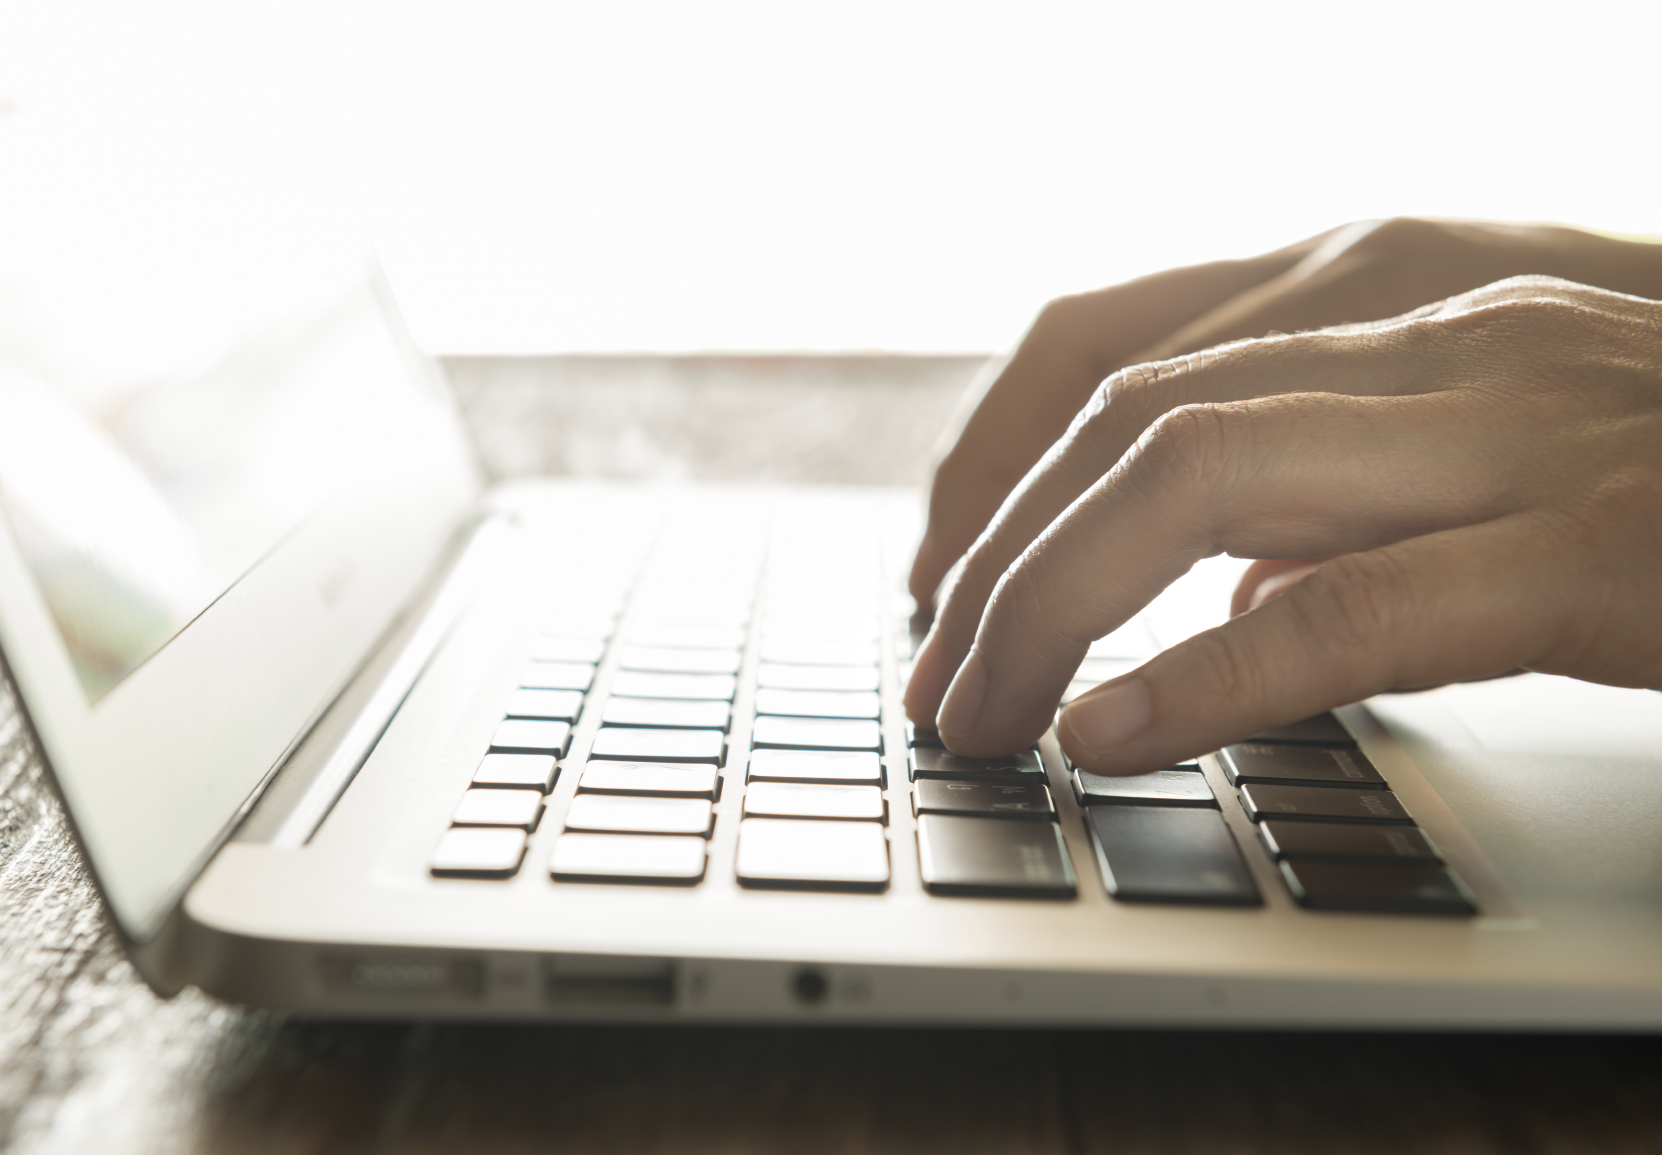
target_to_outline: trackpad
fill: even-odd
[[[1367,703],[1486,851],[1520,897],[1596,897],[1617,903],[1662,901],[1662,693],[1598,686],[1572,679],[1532,674],[1417,694],[1380,696]]]

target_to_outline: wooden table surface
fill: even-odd
[[[1240,1153],[1605,1153],[1662,1151],[1662,1044],[1652,1038],[1082,1031],[636,1028],[320,1023],[222,1004],[193,990],[162,1002],[140,982],[115,941],[11,700],[0,691],[0,1149],[18,1152],[777,1152]],[[702,359],[651,363],[616,358],[453,362],[459,394],[493,470],[903,483],[919,476],[930,443],[976,363],[967,359],[867,359],[805,363]],[[866,424],[874,412],[904,417],[880,430]],[[870,430],[853,451],[849,430]]]

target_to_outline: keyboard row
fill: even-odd
[[[1307,725],[1305,733],[1328,731],[1323,743],[1255,742],[1227,748],[1220,758],[1247,814],[1296,901],[1315,908],[1446,914],[1472,914],[1471,897],[1352,741],[1331,720]],[[1076,885],[1037,751],[1002,759],[965,759],[947,752],[928,732],[909,731],[908,765],[922,879],[930,893],[1070,898]],[[883,766],[873,751],[757,748],[747,767],[736,870],[741,885],[881,890],[890,879]],[[1073,769],[1071,779],[1107,889],[1118,901],[1256,906],[1262,899],[1200,766],[1190,764],[1143,776],[1116,779]],[[706,763],[591,758],[585,766],[552,856],[551,873],[557,880],[694,883],[702,880],[722,779],[719,756]],[[505,877],[515,872],[558,771],[555,754],[496,751],[486,756],[434,864],[435,874]]]

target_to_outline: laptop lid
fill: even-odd
[[[181,198],[117,232],[80,221],[45,222],[0,286],[0,646],[107,901],[124,933],[140,942],[158,930],[178,896],[295,743],[392,624],[464,522],[479,491],[472,457],[435,366],[413,347],[361,242],[346,248],[315,235],[209,227],[224,218]]]

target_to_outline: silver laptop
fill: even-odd
[[[919,524],[916,495],[890,491],[611,487],[543,482],[485,488],[439,373],[409,342],[377,276],[354,271],[202,322],[164,358],[147,328],[53,346],[53,331],[13,319],[0,381],[0,648],[114,920],[151,985],[321,1015],[631,1020],[1640,1028],[1662,1026],[1662,696],[1536,676],[1375,700],[1263,734],[1190,765],[1132,780],[1074,772],[1051,737],[1002,759],[964,760],[906,722],[898,703],[915,635],[899,588]],[[1221,618],[1234,562],[1201,565],[1129,625],[1092,647],[1074,693]]]

